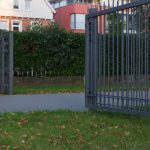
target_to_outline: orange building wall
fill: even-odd
[[[80,14],[87,14],[88,12],[88,5],[86,4],[72,4],[70,5],[64,6],[60,8],[57,8],[56,10],[56,14],[54,14],[54,19],[58,24],[59,22],[59,18],[60,20],[60,26],[64,28],[68,31],[71,31],[80,33],[84,33],[86,31],[82,29],[73,29],[72,31],[71,26],[71,14],[75,14],[73,13]]]
[[[92,6],[87,4],[69,4],[71,5],[64,6],[56,9],[56,14],[54,14],[54,20],[57,21],[55,22],[59,24],[59,19],[60,21],[60,26],[67,30],[68,31],[70,31],[78,33],[85,33],[85,29],[71,29],[71,14],[88,14],[90,8],[92,7],[92,8],[96,6]],[[98,24],[100,27],[100,23],[102,28],[101,31],[99,28],[98,30],[103,33],[104,31],[104,17],[101,18],[103,19],[98,18]],[[95,8],[99,9],[98,7]],[[101,8],[104,9],[104,7]]]

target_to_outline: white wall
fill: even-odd
[[[53,19],[53,13],[49,6],[48,5],[45,1],[46,0],[31,0],[31,11],[25,11],[25,0],[20,0],[20,10],[17,10],[13,9],[13,0],[0,0],[0,16],[13,16],[22,17],[35,18],[52,19]]]

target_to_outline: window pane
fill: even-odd
[[[71,17],[71,29],[75,29],[75,14],[72,14]]]
[[[76,22],[85,22],[85,14],[76,14]]]
[[[13,8],[15,9],[19,9],[19,0],[14,0],[14,4]]]
[[[15,26],[19,26],[19,23],[18,22],[14,22],[13,25],[13,26],[17,25]]]
[[[0,29],[3,30],[7,30],[7,22],[5,21],[0,21]]]
[[[85,14],[76,14],[76,29],[85,29]]]
[[[83,22],[76,22],[76,29],[85,29],[85,23]]]
[[[71,17],[71,29],[85,29],[85,14],[72,14]]]
[[[31,0],[25,0],[25,10],[31,10]]]
[[[20,31],[20,22],[18,21],[13,21],[12,27],[13,25],[13,31]]]
[[[19,27],[13,27],[13,31],[19,31]]]

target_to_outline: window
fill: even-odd
[[[137,20],[136,22],[137,17],[136,19],[137,16],[132,14],[133,15],[130,14],[128,15],[124,15],[124,33],[136,33],[137,31],[136,27],[137,25]]]
[[[25,9],[26,11],[30,11],[31,9],[31,0],[25,0]]]
[[[7,20],[0,20],[0,30],[8,30],[8,24]]]
[[[19,6],[19,0],[14,0],[14,3],[13,8],[16,9],[20,9]]]
[[[12,24],[12,31],[22,31],[21,21],[13,21]]]
[[[71,17],[71,29],[85,29],[85,14],[72,14]]]

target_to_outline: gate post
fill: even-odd
[[[0,32],[0,93],[4,93],[4,83],[5,85],[4,78],[4,41],[3,34],[4,33]]]
[[[13,74],[14,76],[13,69],[13,33],[11,32],[9,32],[9,36],[8,39],[9,37],[9,42],[8,55],[9,59],[8,57],[8,89],[7,93],[9,94],[13,94]]]
[[[11,32],[0,32],[0,93],[2,94],[6,93],[4,94],[13,94],[13,33]]]
[[[97,89],[98,83],[97,85],[98,79],[98,70],[97,72],[98,64],[98,19],[97,17],[93,18],[90,18],[90,19],[86,17],[86,42],[85,59],[85,81],[86,79],[85,86],[85,107],[90,108],[91,108],[95,105],[96,107],[97,101]],[[94,8],[90,9],[89,13],[93,13],[97,11],[97,9],[92,9]]]

